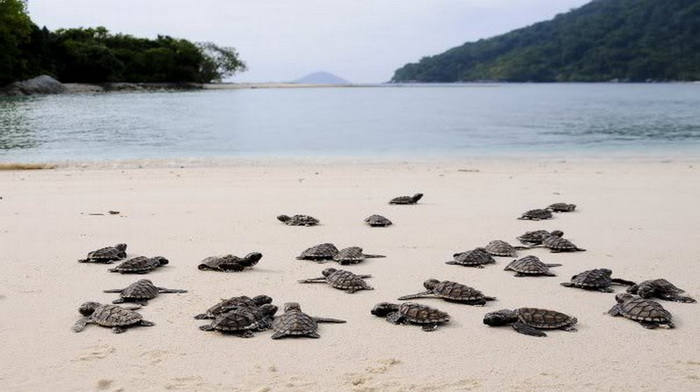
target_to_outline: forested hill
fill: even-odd
[[[700,0],[596,0],[577,9],[556,16],[553,20],[542,22],[495,37],[465,44],[434,56],[422,58],[418,63],[410,63],[395,71],[392,82],[457,82],[480,81],[529,82],[595,82],[616,80],[632,82],[647,81],[681,81],[700,80]]]

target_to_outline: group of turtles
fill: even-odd
[[[194,318],[211,320],[209,324],[200,326],[202,331],[216,331],[243,337],[253,337],[255,332],[273,329],[273,339],[289,336],[303,336],[318,338],[318,323],[344,323],[345,320],[311,316],[303,312],[297,302],[285,302],[282,315],[275,316],[278,308],[266,294],[253,297],[239,296],[223,300]],[[571,277],[570,282],[562,282],[561,286],[614,293],[611,285],[628,285],[627,292],[615,295],[616,303],[608,312],[611,316],[622,316],[638,322],[646,328],[655,328],[659,326],[674,327],[671,314],[652,298],[688,303],[697,302],[690,297],[682,296],[683,290],[664,279],[649,280],[639,283],[612,277],[612,270],[601,268],[581,272]],[[132,326],[153,326],[152,322],[144,320],[136,310],[161,293],[185,293],[186,290],[157,287],[149,279],[141,279],[125,288],[104,290],[108,293],[119,293],[119,297],[110,304],[87,302],[78,307],[84,317],[77,321],[72,330],[80,332],[90,323],[112,328],[117,334]],[[552,252],[585,251],[563,237],[563,231],[529,231],[517,238],[525,246],[513,246],[502,240],[495,240],[482,247],[456,253],[447,264],[479,268],[495,263],[494,257],[517,257],[517,250],[545,247]],[[542,330],[558,329],[575,332],[576,318],[557,311],[528,307],[488,312],[482,322],[490,326],[511,325],[517,332],[532,336],[547,336]],[[449,314],[436,308],[413,302],[391,303],[382,301],[371,310],[371,314],[394,324],[413,324],[421,326],[424,331],[433,331],[450,320]],[[422,298],[437,298],[452,302],[481,307],[497,298],[458,282],[429,279],[423,283],[424,291],[399,297],[400,301]],[[362,247],[354,246],[338,249],[333,243],[322,243],[304,250],[296,259],[320,262],[335,261],[342,265],[357,264],[368,258],[386,257],[382,255],[364,254]],[[364,281],[372,275],[362,275],[336,268],[325,268],[320,277],[303,279],[298,283],[325,283],[334,288],[352,293],[362,290],[374,290]],[[261,253],[253,252],[243,257],[229,255],[206,258],[198,265],[198,269],[225,272],[238,272],[256,265],[262,257]],[[519,277],[540,275],[556,276],[548,269],[562,265],[542,262],[538,257],[530,255],[512,261],[505,268]],[[150,257],[139,256],[124,261],[109,272],[143,274],[167,264],[168,260],[162,256]],[[109,264],[126,259],[126,243],[91,251],[81,262]],[[576,205],[556,202],[546,208],[526,211],[519,219],[537,220],[550,219],[553,212],[572,212]],[[290,226],[313,226],[320,223],[318,219],[307,215],[279,215],[278,220]],[[389,204],[416,204],[424,195],[418,193],[412,196],[403,196],[392,199]],[[393,223],[382,215],[372,215],[364,221],[371,226],[387,226]],[[115,304],[131,302],[136,306],[119,306]]]

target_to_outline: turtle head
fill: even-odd
[[[260,308],[261,312],[266,315],[271,317],[275,315],[275,314],[278,310],[278,307],[272,304],[267,303],[269,304],[263,304]]]
[[[164,257],[160,256],[157,256],[152,259],[155,259],[159,262],[160,266],[163,266],[169,263],[169,260]]]
[[[606,268],[603,268],[599,269],[600,271],[609,276],[613,275],[612,274],[612,270]]]
[[[300,307],[299,303],[295,302],[289,302],[284,304],[284,312],[295,311],[301,311],[301,307]]]
[[[630,300],[634,299],[634,296],[628,293],[620,293],[616,295],[615,298],[618,303],[624,303]]]
[[[252,252],[248,254],[242,259],[246,262],[244,264],[247,266],[252,266],[256,264],[261,260],[262,256],[262,254],[258,252]]]
[[[325,277],[329,276],[337,271],[335,268],[327,268],[322,271],[322,275]]]
[[[420,200],[423,196],[423,194],[421,193],[415,193],[411,198],[414,203]]]
[[[483,323],[490,326],[502,326],[517,321],[518,317],[515,311],[508,309],[505,309],[494,312],[487,313],[484,317]]]
[[[267,304],[271,304],[272,302],[272,298],[268,296],[264,295],[259,295],[254,297],[253,296],[252,300],[256,305],[261,306]]]
[[[371,311],[371,315],[372,314],[378,317],[386,317],[390,313],[397,311],[399,309],[399,305],[386,302],[378,303]]]
[[[82,304],[81,304],[78,310],[84,316],[89,316],[93,314],[94,312],[101,304],[97,302],[86,302]]]
[[[121,252],[125,252],[127,248],[127,244],[123,243],[119,243],[114,246],[117,250]]]
[[[277,219],[282,222],[286,222],[290,220],[291,218],[289,216],[285,215],[280,215],[276,217],[278,218]]]
[[[439,280],[435,279],[429,279],[425,281],[424,282],[423,284],[426,289],[431,290],[435,288],[440,282]]]
[[[555,230],[550,233],[551,236],[562,237],[564,233],[560,230]]]

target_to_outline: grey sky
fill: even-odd
[[[328,71],[355,83],[388,81],[395,69],[405,64],[467,42],[499,34],[540,21],[550,19],[557,14],[585,4],[590,0],[102,0],[29,0],[29,12],[34,22],[47,28],[105,26],[112,32],[152,38],[159,34],[197,41],[211,41],[223,46],[234,46],[249,66],[249,71],[235,76],[232,81],[245,82],[290,81],[316,71]]]

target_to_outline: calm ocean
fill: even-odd
[[[690,84],[532,84],[389,86],[373,87],[215,90],[180,92],[144,92],[0,98],[0,162],[72,162],[153,159],[206,159],[241,157],[419,157],[522,156],[621,156],[645,154],[700,154],[700,83]]]

